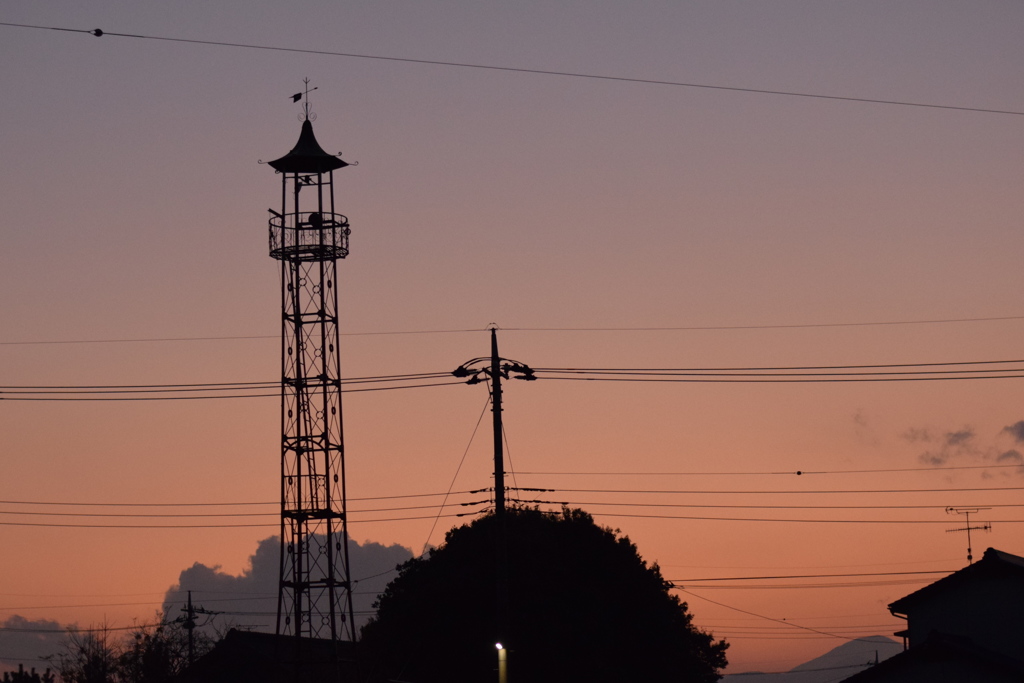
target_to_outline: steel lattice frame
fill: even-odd
[[[322,173],[282,173],[282,210],[270,219],[270,255],[281,261],[282,287],[282,402],[281,568],[277,626],[277,633],[307,637],[355,640],[349,563],[338,322],[337,259],[348,255],[348,218],[334,212],[333,171]]]

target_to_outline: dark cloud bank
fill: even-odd
[[[1018,448],[1024,443],[1024,419],[1005,427],[993,438],[987,439],[979,436],[972,427],[966,426],[957,430],[937,432],[927,429],[910,429],[902,436],[909,442],[922,445],[926,448],[919,456],[919,460],[926,465],[936,467],[971,464],[978,465],[1021,465],[1016,473],[1024,475],[1024,456]]]
[[[280,543],[278,535],[260,541],[250,560],[250,567],[236,576],[221,571],[219,566],[208,566],[198,562],[181,572],[178,583],[167,591],[164,602],[166,619],[179,617],[189,589],[193,592],[193,603],[220,614],[205,617],[205,629],[211,636],[232,627],[271,632],[276,628],[277,595],[280,566]],[[354,586],[353,598],[357,629],[368,620],[377,596],[396,575],[395,567],[413,557],[409,549],[399,545],[386,546],[371,542],[361,544],[350,540],[349,550]]]
[[[33,668],[40,672],[51,666],[43,659],[60,651],[65,638],[63,630],[64,626],[55,621],[43,619],[31,620],[19,615],[13,615],[0,622],[0,658],[0,671],[16,671],[19,664],[23,664],[26,670]]]

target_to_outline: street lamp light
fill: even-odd
[[[501,643],[496,643],[495,645],[498,655],[498,683],[507,683],[507,649],[505,649]]]

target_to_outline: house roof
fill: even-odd
[[[296,679],[307,683],[333,683],[354,679],[355,659],[355,644],[350,641],[335,641],[242,631],[232,629],[209,653],[200,658],[176,679],[176,683],[290,683]]]
[[[946,676],[940,680],[1005,681],[1020,681],[1024,676],[1024,662],[983,648],[967,638],[932,632],[922,645],[913,647],[843,680],[842,683],[867,683],[893,681],[937,680],[938,672]]]
[[[1024,558],[991,548],[985,551],[981,560],[947,576],[904,597],[889,604],[888,609],[894,614],[906,614],[917,605],[934,599],[949,591],[959,587],[966,582],[987,578],[1015,577],[1024,580]]]
[[[287,154],[275,160],[268,162],[276,171],[288,173],[324,173],[350,165],[337,156],[327,153],[319,144],[314,135],[311,122],[307,119],[303,121],[299,138],[293,149]]]

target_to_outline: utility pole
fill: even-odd
[[[501,359],[498,352],[496,329],[491,327],[491,363],[489,375],[492,379],[491,397],[492,409],[494,468],[495,514],[500,523],[504,524],[505,506],[503,433],[502,416]]]
[[[467,378],[467,384],[479,384],[487,378],[491,380],[491,394],[493,433],[494,467],[495,516],[499,519],[504,519],[506,506],[505,501],[503,432],[502,417],[502,379],[518,379],[530,381],[537,380],[533,370],[525,364],[500,357],[498,350],[497,325],[491,324],[490,329],[491,353],[489,357],[478,357],[466,362],[451,373],[456,377]]]
[[[966,508],[946,507],[947,514],[957,514],[964,515],[966,519],[966,526],[961,528],[947,530],[947,533],[952,532],[962,532],[966,531],[968,540],[967,557],[969,564],[973,564],[973,560],[971,542],[971,536],[970,532],[973,530],[979,530],[990,531],[992,527],[990,523],[986,523],[979,526],[972,527],[970,523],[970,515],[975,514],[981,511],[992,509],[987,507],[979,508]]]
[[[175,621],[182,623],[187,632],[188,638],[188,665],[191,667],[195,660],[194,630],[197,626],[196,621],[196,616],[200,614],[207,615],[213,615],[219,613],[213,611],[207,610],[200,606],[194,606],[192,599],[192,591],[189,590],[187,596],[187,603],[180,611],[184,613],[184,616],[177,619]]]
[[[497,530],[495,542],[496,576],[496,616],[495,645],[498,657],[498,683],[507,683],[508,650],[507,635],[508,591],[506,523],[502,410],[502,379],[519,379],[531,381],[536,379],[534,371],[523,363],[501,358],[498,351],[497,326],[492,323],[490,327],[491,347],[491,356],[472,359],[457,368],[452,374],[457,377],[468,377],[467,384],[476,384],[484,381],[481,376],[490,378],[493,425],[495,515]]]

